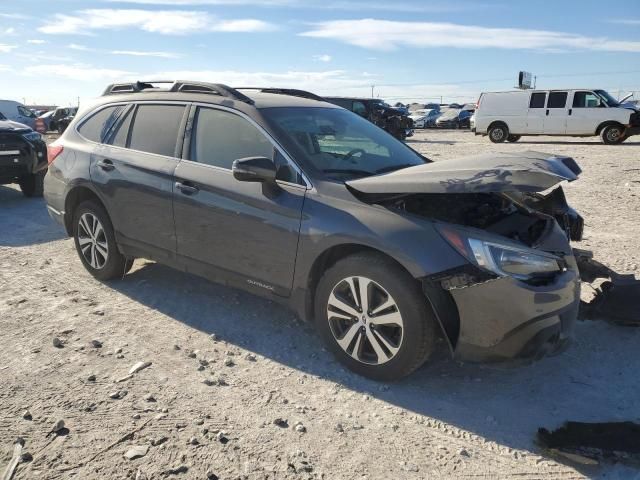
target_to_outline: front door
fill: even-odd
[[[601,98],[590,91],[574,91],[571,103],[571,107],[568,111],[567,122],[567,133],[579,135],[594,135],[598,126],[602,122],[603,114],[606,114],[606,108],[603,104]]]
[[[226,109],[198,107],[193,116],[189,146],[175,173],[174,206],[178,254],[196,274],[203,268],[208,268],[207,275],[253,290],[285,295],[290,294],[295,264],[302,209],[306,191],[302,178],[261,130],[245,117]],[[237,181],[230,170],[235,159],[258,156],[273,158],[277,165],[279,182],[273,185]]]
[[[567,108],[568,91],[550,91],[548,97],[544,122],[544,133],[551,135],[562,135],[566,134],[567,122],[567,117],[568,113]]]

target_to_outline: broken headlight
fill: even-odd
[[[530,280],[552,276],[562,270],[560,259],[552,255],[542,253],[526,248],[484,239],[470,237],[459,231],[446,227],[438,228],[446,240],[460,253],[472,263],[501,276],[510,276],[520,280]]]

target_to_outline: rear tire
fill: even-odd
[[[327,346],[341,363],[358,374],[379,381],[390,381],[397,380],[411,373],[426,361],[434,349],[437,332],[436,320],[417,281],[393,261],[380,255],[368,253],[362,253],[347,257],[339,261],[324,273],[316,289],[314,318],[317,329]]]
[[[611,145],[619,144],[623,142],[625,138],[624,135],[624,128],[620,125],[608,125],[603,128],[600,133],[601,138],[604,144]]]
[[[491,142],[496,143],[502,143],[508,138],[509,134],[508,128],[503,124],[498,124],[491,127],[488,132]]]
[[[19,183],[20,188],[23,194],[27,197],[43,197],[44,182],[44,178],[46,174],[47,170],[46,169],[36,173],[28,175],[22,178]]]
[[[119,252],[115,238],[113,227],[107,213],[101,205],[94,201],[89,200],[80,204],[74,212],[73,221],[73,236],[77,252],[84,266],[91,275],[100,280],[104,281],[121,277],[129,271],[133,264],[133,259],[126,258]]]
[[[510,135],[507,137],[507,141],[511,143],[514,143],[518,141],[521,137],[520,135]]]

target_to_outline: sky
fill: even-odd
[[[480,92],[514,88],[520,69],[534,73],[538,88],[605,88],[615,96],[634,91],[640,98],[640,0],[617,0],[614,4],[588,0],[431,0],[0,0],[0,99],[14,99],[28,104],[73,105],[99,95],[109,83],[128,80],[188,79],[217,82],[235,86],[275,86],[306,89],[322,95],[373,96],[386,99],[389,103],[415,101],[467,102],[476,100]]]

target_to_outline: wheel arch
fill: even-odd
[[[613,125],[618,126],[620,126],[624,131],[625,127],[622,123],[618,122],[620,121],[611,120],[607,120],[599,124],[597,128],[595,133],[596,135],[600,135],[600,134],[605,127]]]
[[[65,208],[64,223],[68,236],[73,236],[73,218],[75,209],[84,201],[92,200],[100,204],[105,211],[107,211],[106,206],[97,193],[91,188],[85,185],[79,185],[72,188],[67,194],[65,200]]]
[[[489,124],[487,128],[487,132],[493,128],[499,126],[503,126],[507,129],[508,133],[510,130],[508,125],[506,121],[502,120],[494,120]]]

